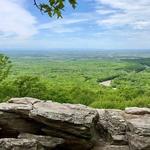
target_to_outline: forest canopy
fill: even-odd
[[[11,64],[7,56],[1,55],[0,64],[1,69],[0,96],[0,102],[5,101],[13,97],[29,97],[38,98],[44,100],[50,100],[62,103],[73,103],[82,104],[98,108],[118,108],[123,109],[126,107],[134,106],[141,107],[150,107],[150,77],[150,58],[138,58],[132,59],[127,58],[122,60],[122,55],[116,59],[116,55],[112,58],[103,58],[101,53],[89,52],[87,56],[83,52],[73,53],[72,52],[63,53],[56,51],[46,53],[46,57],[44,52],[36,53],[36,55],[33,51],[26,54],[27,55],[17,53],[12,56],[10,55],[12,63]],[[105,85],[106,82],[110,83],[107,85]],[[144,54],[144,57],[148,55],[146,54],[148,53]],[[107,54],[104,52],[104,56]],[[12,64],[12,68],[10,69],[11,65]]]

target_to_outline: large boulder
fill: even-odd
[[[124,112],[120,110],[114,110],[108,109],[106,110],[98,110],[99,116],[100,114],[99,118],[98,125],[100,131],[99,132],[101,133],[105,130],[104,134],[107,139],[113,144],[126,144],[127,142],[125,134],[126,134],[126,126],[127,126],[124,116]]]
[[[108,131],[111,135],[124,135],[126,131],[126,125],[127,127],[126,122],[124,116],[124,112],[120,110],[106,110],[105,113],[105,117],[107,121],[107,125]]]
[[[47,127],[43,127],[42,130],[45,134],[62,138],[66,139],[67,143],[76,149],[88,149],[92,146],[95,141],[97,137],[95,127],[98,120],[98,115],[97,111],[88,107],[82,105],[62,104],[54,102],[48,101],[50,102],[43,102],[37,103],[33,105],[33,109],[30,112],[28,116],[34,120],[44,124]],[[74,147],[73,145],[78,145],[78,147]]]
[[[9,100],[9,103],[1,103],[0,105],[0,109],[2,112],[13,113],[14,113],[21,116],[22,117],[30,119],[28,120],[33,120],[39,123],[41,123],[45,125],[46,126],[42,128],[47,128],[53,130],[51,131],[57,130],[61,132],[61,131],[78,137],[90,139],[93,137],[94,128],[98,119],[98,114],[96,110],[90,108],[83,105],[62,104],[50,101],[44,102],[36,99],[28,98],[17,98]]]
[[[133,150],[149,150],[150,148],[150,115],[139,115],[141,116],[136,117],[138,116],[131,116],[131,119],[128,115],[127,121],[128,129],[127,135],[130,147]]]
[[[61,131],[64,134],[70,134],[70,135],[82,138],[90,139],[93,137],[94,133],[94,127],[98,119],[98,114],[95,110],[82,105],[62,104],[54,102],[48,101],[50,102],[43,102],[37,103],[33,105],[33,108],[30,112],[29,117],[33,119],[46,125],[49,130],[56,131],[61,135]]]
[[[92,147],[94,143],[97,138],[96,128],[95,127],[99,117],[97,111],[91,108],[82,105],[62,104],[50,101],[45,102],[37,99],[27,98],[14,98],[10,100],[9,99],[8,103],[1,103],[0,106],[1,115],[0,122],[0,126],[3,130],[7,130],[15,132],[16,133],[12,136],[9,137],[15,137],[20,133],[28,133],[46,135],[55,137],[62,138],[65,140],[65,144],[71,149],[88,149]],[[8,136],[4,135],[8,133],[9,132],[3,132],[3,137]]]
[[[145,136],[150,136],[150,115],[146,115],[144,116],[140,116],[137,118],[127,119],[127,123],[129,131],[132,133]]]

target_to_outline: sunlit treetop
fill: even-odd
[[[77,4],[77,0],[45,0],[48,2],[43,1],[45,2],[42,2],[38,0],[34,0],[34,4],[42,13],[46,13],[51,17],[57,16],[55,17],[60,18],[62,18],[62,11],[64,11],[65,5],[66,2],[68,1],[72,8],[75,9]]]

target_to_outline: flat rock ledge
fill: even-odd
[[[150,108],[136,108],[138,107],[126,108],[125,110],[107,109],[95,109],[79,104],[75,105],[71,104],[62,104],[50,101],[44,101],[32,98],[24,97],[26,98],[14,98],[10,99],[7,103],[0,103],[0,150],[150,150]]]

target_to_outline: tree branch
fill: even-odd
[[[34,0],[34,4],[37,8],[41,10],[41,9],[37,3],[36,0]]]

